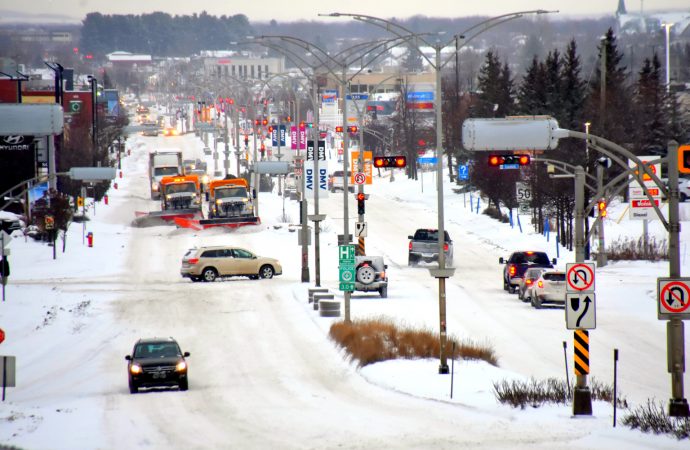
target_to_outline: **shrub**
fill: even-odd
[[[652,432],[656,434],[671,434],[679,439],[690,439],[690,419],[686,417],[669,417],[664,411],[663,405],[649,400],[646,405],[638,407],[629,414],[623,417],[622,422],[625,425],[633,429],[638,429],[644,432]]]
[[[523,409],[528,405],[535,408],[547,403],[564,404],[569,403],[572,395],[570,388],[565,381],[554,378],[550,378],[544,381],[539,381],[532,379],[526,381],[514,380],[510,381],[504,380],[494,383],[494,393],[499,402]],[[613,403],[613,388],[598,382],[595,378],[591,380],[590,389],[592,400],[598,400]],[[618,407],[628,408],[627,400],[619,396],[617,402]]]
[[[401,358],[408,359],[437,357],[440,352],[440,345],[438,334],[428,330],[404,329],[397,326],[390,320],[384,318],[353,321],[348,323],[344,322],[335,322],[331,327],[329,333],[330,338],[347,351],[351,360],[356,360],[360,367],[382,361]],[[497,365],[497,359],[492,349],[470,341],[460,342],[453,338],[449,338],[447,342],[449,358],[476,359],[483,360],[493,365]],[[453,353],[453,344],[456,345]]]
[[[498,220],[503,223],[509,223],[510,220],[508,216],[502,213],[498,208],[491,206],[492,207],[487,207],[483,212],[483,214],[487,215],[492,218]]]
[[[668,259],[668,244],[665,238],[658,242],[653,236],[648,240],[647,251],[645,251],[644,239],[641,237],[636,240],[631,238],[618,239],[607,245],[607,256],[609,260],[643,260],[656,261]]]

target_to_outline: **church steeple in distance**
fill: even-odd
[[[625,5],[625,0],[619,0],[617,9],[616,14],[617,17],[627,14],[627,11]]]

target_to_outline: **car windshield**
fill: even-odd
[[[216,198],[239,197],[247,197],[247,190],[243,187],[223,187],[215,189],[215,194]]]
[[[134,358],[159,358],[180,356],[180,352],[177,344],[170,342],[163,342],[161,343],[152,343],[138,344],[135,349],[134,354]]]
[[[513,255],[510,262],[516,264],[528,264],[551,265],[547,255],[542,252],[521,252]]]
[[[196,192],[196,187],[194,183],[183,183],[179,184],[170,184],[165,187],[165,191],[169,194],[190,192],[192,193]]]
[[[154,174],[155,176],[176,175],[178,171],[177,167],[158,167],[154,169]]]

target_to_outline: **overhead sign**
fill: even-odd
[[[0,104],[0,136],[12,136],[16,135],[31,136],[45,136],[62,134],[64,126],[64,113],[61,105],[55,103],[49,104],[6,104]]]
[[[559,130],[558,123],[555,119],[548,117],[535,117],[530,118],[482,119],[466,119],[462,126],[462,143],[464,148],[471,151],[505,151],[528,150],[551,150],[557,147],[559,139],[562,135]]]
[[[565,308],[567,329],[585,329],[587,330],[596,328],[596,311],[595,294],[591,293],[579,293],[575,294],[566,294]]]
[[[258,161],[252,165],[251,169],[256,172],[260,174],[285,174],[289,173],[289,163],[286,161]]]
[[[690,319],[690,278],[679,278],[675,279],[669,278],[657,278],[658,319],[669,319],[673,318],[680,319]]]
[[[419,164],[436,164],[437,162],[437,158],[435,157],[421,157],[417,159],[417,160]]]
[[[108,180],[112,180],[116,178],[116,169],[112,167],[72,167],[68,173],[70,178],[74,180],[91,181]]]
[[[566,266],[566,292],[571,293],[593,293],[595,288],[595,274],[594,263],[568,263]]]

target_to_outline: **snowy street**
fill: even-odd
[[[314,286],[314,246],[309,246],[310,283],[300,283],[301,255],[294,229],[280,220],[283,206],[291,224],[299,223],[299,204],[274,193],[259,193],[260,226],[196,231],[168,226],[131,228],[136,211],[159,210],[159,203],[150,199],[147,172],[148,152],[158,147],[180,147],[186,158],[205,158],[201,141],[192,134],[176,137],[130,137],[117,188],[109,190],[109,204],[91,205],[87,225],[71,224],[65,254],[59,239],[56,261],[51,248],[15,232],[10,244],[12,271],[0,311],[0,327],[7,333],[0,354],[17,356],[17,388],[8,388],[0,412],[0,444],[26,449],[262,448],[545,449],[634,449],[687,448],[687,442],[632,431],[619,423],[625,412],[618,410],[618,427],[612,428],[612,405],[595,401],[593,418],[573,418],[570,404],[520,410],[497,403],[491,384],[502,379],[566,378],[563,343],[567,344],[567,372],[573,384],[573,331],[567,330],[562,306],[537,310],[502,289],[500,257],[506,257],[514,250],[541,250],[556,258],[556,237],[536,234],[524,215],[521,231],[470,209],[470,194],[456,194],[446,178],[444,188],[446,228],[454,242],[456,275],[447,282],[449,334],[494,348],[500,367],[474,361],[454,361],[454,398],[449,398],[451,376],[437,374],[438,360],[391,361],[360,368],[327,338],[329,326],[336,319],[320,317],[307,301],[307,289]],[[657,319],[656,278],[668,275],[668,264],[631,261],[596,269],[597,329],[590,331],[591,377],[605,384],[613,384],[613,349],[619,349],[618,391],[634,408],[652,399],[667,406],[671,388],[666,362],[666,323]],[[423,182],[408,180],[400,170],[391,183],[387,173],[368,186],[366,254],[383,256],[388,266],[388,298],[358,292],[352,293],[352,318],[392,317],[401,325],[439,331],[438,282],[427,272],[434,264],[407,267],[408,236],[417,228],[437,228],[435,174],[425,172]],[[125,358],[139,337],[172,336],[189,352],[189,391],[155,389],[129,394]],[[233,278],[211,283],[194,283],[180,276],[180,260],[189,247],[230,243],[281,261],[284,273],[272,279]],[[321,279],[338,300],[337,234],[343,233],[343,195],[340,191],[321,200],[321,213],[327,215],[321,235]],[[639,237],[642,223],[628,220],[625,205],[612,204],[605,227],[608,243],[621,236]],[[690,204],[682,204],[682,273],[690,274]],[[558,267],[574,261],[574,253],[559,248]],[[666,232],[657,220],[650,222],[650,232],[662,239]],[[350,233],[357,208],[353,195],[349,193]],[[83,244],[83,232],[94,233],[94,247]],[[690,378],[685,372],[686,398]],[[687,334],[684,353],[690,354]]]

